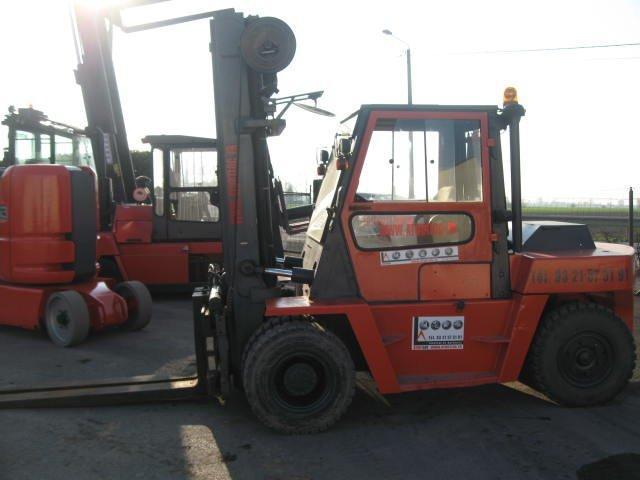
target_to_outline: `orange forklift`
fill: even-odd
[[[94,173],[90,168],[60,165],[20,165],[8,167],[0,179],[0,303],[0,324],[31,330],[41,329],[46,332],[53,343],[62,347],[72,347],[84,341],[91,331],[98,331],[111,326],[122,326],[130,330],[140,330],[146,327],[151,318],[151,298],[145,286],[135,281],[118,283],[113,289],[102,279],[97,277],[96,258],[97,208]]]
[[[157,289],[189,289],[191,285],[205,283],[209,263],[221,260],[221,250],[219,216],[217,208],[217,164],[216,143],[215,139],[176,135],[150,135],[142,140],[152,148],[148,168],[152,176],[136,175],[131,200],[124,198],[113,189],[113,177],[109,176],[103,160],[104,152],[94,155],[95,137],[89,134],[90,129],[82,129],[49,119],[43,112],[30,108],[10,108],[2,123],[8,128],[8,147],[5,151],[2,166],[21,165],[54,164],[91,168],[98,176],[99,189],[109,194],[100,196],[100,232],[98,238],[98,255],[101,276],[118,280],[138,280]]]
[[[126,402],[226,396],[234,386],[242,389],[256,416],[269,427],[284,433],[314,433],[330,427],[345,413],[354,395],[356,371],[369,372],[381,394],[510,382],[520,379],[561,405],[584,406],[602,404],[614,398],[626,385],[634,369],[633,312],[634,250],[629,246],[595,243],[585,225],[554,222],[523,222],[521,210],[519,124],[525,111],[511,90],[503,106],[364,105],[345,121],[354,125],[350,134],[336,136],[308,230],[302,259],[280,258],[276,248],[282,210],[276,196],[267,139],[284,131],[285,121],[275,113],[273,96],[278,89],[277,74],[294,58],[295,38],[289,26],[277,19],[242,15],[230,9],[139,26],[144,29],[210,17],[219,163],[223,264],[210,269],[209,284],[194,291],[194,321],[198,376],[145,384],[126,382],[57,389],[54,393],[35,389],[0,393],[0,406],[20,406]],[[507,208],[500,132],[508,132],[511,169],[511,209]]]
[[[221,259],[221,236],[217,202],[217,160],[215,140],[183,136],[158,136],[146,138],[152,149],[153,165],[153,178],[136,175],[133,167],[112,53],[112,38],[115,25],[111,10],[97,7],[89,2],[74,2],[74,34],[78,64],[75,78],[81,89],[87,118],[87,131],[91,137],[96,163],[101,205],[101,231],[98,247],[103,272],[117,278],[134,278],[154,288],[184,288],[205,282],[208,265]]]

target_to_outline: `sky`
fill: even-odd
[[[406,87],[404,44],[380,33],[386,28],[412,46],[414,104],[499,104],[505,86],[515,86],[528,113],[521,123],[523,196],[526,200],[625,198],[628,187],[633,185],[640,196],[640,155],[637,113],[640,109],[640,46],[531,53],[482,53],[492,51],[640,42],[640,0],[580,1],[421,1],[399,0],[387,2],[350,0],[317,2],[284,0],[274,1],[175,0],[169,3],[135,10],[124,19],[129,23],[232,7],[247,14],[280,17],[291,26],[297,37],[297,57],[279,76],[281,95],[326,90],[318,106],[336,112],[336,120],[291,108],[286,115],[288,125],[282,136],[269,140],[276,174],[300,190],[307,189],[315,173],[316,149],[331,144],[338,122],[364,103],[405,103]],[[143,149],[140,139],[147,134],[172,133],[215,137],[215,125],[208,22],[204,21],[149,32],[130,34],[115,33],[114,56],[130,145]],[[86,122],[80,89],[75,83],[73,72],[77,63],[66,0],[0,1],[0,40],[3,66],[0,78],[0,107],[33,105],[58,121],[84,126]]]

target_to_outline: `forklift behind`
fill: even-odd
[[[296,39],[287,24],[274,18],[246,17],[230,9],[216,12],[134,27],[142,30],[211,16],[212,49],[219,162],[223,265],[211,267],[209,286],[197,289],[193,297],[198,377],[163,383],[147,379],[60,388],[54,391],[34,389],[0,393],[0,403],[6,407],[226,396],[234,385],[242,388],[256,416],[269,427],[285,433],[310,433],[327,429],[344,414],[355,392],[355,371],[369,372],[382,394],[507,382],[521,379],[561,405],[584,406],[608,402],[625,387],[635,366],[635,346],[630,332],[633,322],[634,249],[625,246],[594,243],[585,225],[521,221],[519,123],[525,111],[511,95],[503,106],[364,105],[350,118],[355,122],[351,135],[337,136],[309,225],[302,259],[279,258],[281,212],[266,139],[283,131],[286,122],[275,111],[273,95],[278,91],[277,74],[293,60]],[[508,129],[511,169],[511,210],[507,210],[500,133]],[[413,149],[417,175],[412,188],[388,167],[407,164]]]
[[[137,175],[132,179],[134,186],[131,202],[113,190],[114,181],[113,172],[120,172],[124,179],[123,169],[115,168],[111,171],[104,162],[105,154],[93,148],[99,141],[96,137],[94,128],[83,129],[49,119],[43,112],[30,108],[10,108],[2,123],[8,127],[8,144],[1,167],[19,165],[56,164],[91,168],[98,176],[100,227],[97,252],[101,276],[119,281],[138,280],[157,289],[191,289],[206,282],[208,265],[221,260],[221,238],[217,200],[217,162],[216,143],[215,139],[177,135],[150,135],[141,140],[151,148],[148,169],[152,176]],[[94,121],[89,117],[90,126]]]

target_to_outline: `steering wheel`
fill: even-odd
[[[135,184],[137,188],[145,188],[149,190],[150,192],[153,188],[153,181],[150,177],[146,176],[139,176],[135,178]]]

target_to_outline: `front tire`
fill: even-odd
[[[71,347],[82,343],[88,336],[90,329],[90,314],[86,303],[82,296],[77,291],[64,291],[54,293],[48,298],[45,310],[45,323],[48,335],[52,342],[56,345],[62,347]]]
[[[576,302],[565,305],[550,312],[543,318],[531,348],[528,360],[528,367],[539,390],[557,403],[568,406],[588,406],[606,403],[619,394],[627,384],[632,375],[635,365],[635,344],[631,333],[623,321],[609,309],[597,304]]]
[[[280,318],[271,320],[256,332],[247,345],[244,356],[243,383],[246,397],[257,417],[267,426],[282,433],[293,434],[305,434],[323,431],[330,427],[344,414],[351,402],[355,391],[355,369],[348,350],[339,338],[316,323]]]

